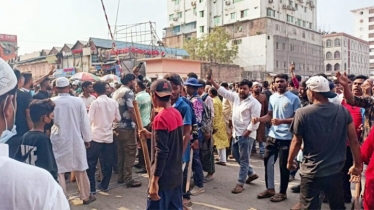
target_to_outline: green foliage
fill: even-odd
[[[189,53],[190,59],[208,61],[214,63],[233,63],[233,61],[236,57],[238,53],[238,46],[231,43],[231,39],[230,34],[226,32],[225,28],[221,27],[215,27],[210,33],[205,35],[198,39],[194,38],[185,41],[183,48]]]

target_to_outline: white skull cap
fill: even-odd
[[[15,74],[13,70],[9,65],[9,64],[4,61],[4,60],[0,58],[0,96],[1,96],[7,93],[15,88],[18,82]]]

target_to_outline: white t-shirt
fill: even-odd
[[[70,208],[69,204],[64,194],[62,189],[59,185],[53,178],[49,172],[43,169],[23,163],[17,161],[9,158],[0,156],[0,210],[6,210],[10,209],[21,210],[69,210]]]

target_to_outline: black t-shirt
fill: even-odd
[[[47,135],[42,132],[38,131],[29,131],[23,135],[21,139],[21,143],[20,148],[22,155],[22,161],[28,164],[37,166],[46,170],[50,172],[54,179],[57,180],[57,173],[58,173],[56,161],[53,153],[52,146],[51,142]]]
[[[41,90],[39,90],[33,97],[33,99],[40,99],[38,100],[48,99],[49,97],[49,93],[47,92],[45,92]]]
[[[32,97],[30,93],[25,91],[19,90],[17,90],[17,102],[16,119],[15,124],[16,126],[17,136],[21,136],[26,133],[29,129],[26,118],[26,109],[29,109],[29,104],[31,103],[32,99]]]

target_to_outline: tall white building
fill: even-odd
[[[355,21],[354,32],[355,36],[368,42],[369,42],[370,47],[369,51],[370,57],[370,72],[371,76],[374,76],[374,5],[373,7],[369,7],[357,9],[350,11],[354,13]]]
[[[318,73],[324,72],[323,59],[322,38],[321,34],[316,31],[317,5],[317,0],[167,0],[168,14],[168,25],[165,29],[164,37],[163,39],[166,46],[175,47],[182,47],[185,40],[191,37],[200,37],[209,32],[214,26],[223,26],[232,35],[233,43],[239,45],[239,54],[234,63],[240,65],[247,73],[247,77],[258,78],[264,78],[264,75],[273,75],[277,73],[284,73],[288,72],[288,67],[292,60],[296,65],[296,73],[303,76],[308,76]]]
[[[324,59],[325,71],[326,75],[333,76],[334,72],[339,70],[347,72],[347,74],[364,75],[369,75],[369,46],[368,42],[358,38],[345,33],[333,33],[329,34],[323,35],[324,51],[325,61]]]

